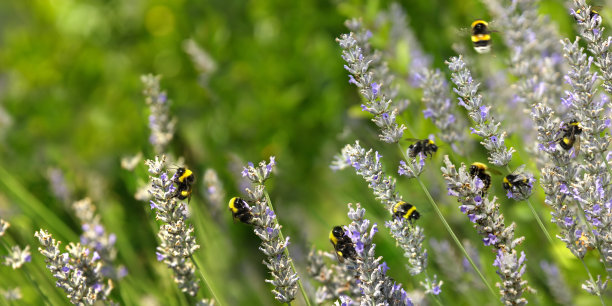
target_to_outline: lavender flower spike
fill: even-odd
[[[404,256],[409,259],[409,269],[411,274],[414,275],[421,273],[427,266],[427,252],[422,245],[425,238],[424,233],[422,228],[416,225],[412,225],[404,218],[397,218],[393,217],[393,207],[403,199],[395,189],[395,178],[388,176],[382,171],[381,155],[371,149],[367,151],[356,141],[354,145],[346,145],[342,150],[341,154],[336,156],[332,164],[332,169],[343,169],[349,166],[353,167],[358,175],[362,176],[369,185],[377,199],[389,212],[392,218],[384,224],[388,227],[397,244],[401,247],[404,252]]]
[[[172,139],[174,135],[176,120],[171,118],[170,117],[169,103],[166,92],[160,89],[160,82],[161,76],[155,76],[150,74],[141,76],[141,80],[144,86],[143,94],[145,95],[145,100],[150,109],[149,122],[149,127],[151,130],[150,142],[154,147],[156,154],[160,154],[165,153],[167,145]]]
[[[182,201],[178,201],[175,196],[176,188],[173,184],[174,177],[169,177],[166,171],[165,156],[161,156],[161,160],[158,156],[154,160],[146,160],[145,163],[149,168],[151,187],[148,192],[152,195],[151,208],[155,210],[157,220],[161,220],[163,222],[158,233],[160,240],[160,244],[157,248],[157,257],[159,261],[163,261],[174,273],[174,279],[181,291],[187,293],[192,296],[196,296],[199,289],[198,281],[195,275],[195,267],[190,258],[199,247],[195,240],[193,233],[193,226],[187,224],[189,212],[186,203]]]
[[[346,295],[355,296],[360,296],[360,291],[356,281],[357,271],[345,264],[333,264],[329,268],[324,261],[324,257],[335,260],[336,256],[328,252],[316,251],[313,248],[308,255],[308,264],[307,271],[311,277],[321,284],[317,289],[315,295],[315,303],[320,304],[329,301],[337,300]]]
[[[41,245],[38,249],[41,254],[46,257],[47,268],[57,280],[56,285],[64,290],[71,303],[81,305],[92,305],[97,301],[104,301],[111,302],[108,297],[113,287],[112,280],[105,281],[104,277],[101,273],[102,264],[96,251],[92,252],[79,244],[70,243],[66,248],[68,253],[60,253],[59,244],[47,231],[41,229],[33,235],[39,240]]]
[[[4,265],[9,266],[14,270],[20,268],[24,264],[31,261],[31,256],[28,244],[23,250],[18,246],[16,245],[11,247],[9,251],[9,255],[4,257]]]
[[[455,86],[454,91],[459,95],[459,105],[463,106],[476,126],[470,130],[483,138],[482,145],[489,151],[490,155],[488,159],[490,163],[499,166],[506,166],[511,161],[512,155],[515,149],[511,147],[508,149],[505,144],[506,132],[499,132],[500,123],[495,120],[489,113],[489,107],[483,104],[482,97],[478,92],[478,88],[480,84],[475,82],[472,77],[470,71],[460,55],[459,57],[453,57],[446,63],[449,67],[452,73],[451,79]]]
[[[287,248],[289,244],[289,237],[283,237],[279,223],[270,203],[265,189],[264,182],[270,177],[275,165],[275,158],[271,156],[269,164],[262,160],[257,168],[251,163],[243,170],[243,176],[249,178],[254,185],[254,190],[247,188],[246,190],[252,203],[251,210],[254,216],[251,223],[254,227],[254,232],[262,241],[260,249],[266,256],[264,263],[271,273],[272,278],[265,281],[275,286],[272,291],[275,296],[275,299],[282,303],[288,303],[294,300],[297,291],[299,278],[292,265],[292,260],[289,256]]]
[[[462,203],[460,207],[461,211],[468,216],[479,234],[483,237],[482,241],[487,246],[491,246],[497,255],[494,265],[498,268],[497,273],[503,282],[497,284],[502,296],[501,301],[507,305],[522,305],[528,302],[522,297],[523,292],[530,289],[522,278],[525,268],[525,257],[523,252],[519,257],[516,247],[524,241],[524,237],[515,238],[513,233],[517,224],[513,223],[507,228],[504,223],[504,218],[500,211],[495,197],[491,200],[482,197],[481,188],[483,183],[477,176],[472,179],[463,163],[458,171],[446,155],[444,158],[445,166],[441,169],[446,180],[449,193],[456,196],[458,201]]]
[[[361,305],[412,305],[412,302],[405,291],[386,274],[387,267],[385,263],[381,263],[382,257],[375,256],[375,249],[376,245],[372,243],[374,234],[378,231],[377,224],[370,226],[370,221],[364,218],[365,210],[357,203],[355,208],[348,204],[349,209],[348,216],[352,221],[348,226],[348,231],[357,251],[356,264],[360,282],[359,283],[362,293]]]
[[[362,109],[374,115],[373,121],[381,130],[379,137],[382,141],[389,143],[396,143],[403,137],[403,131],[407,128],[403,125],[399,126],[396,122],[396,117],[398,113],[398,109],[390,109],[392,102],[385,93],[380,90],[382,85],[380,80],[375,80],[374,75],[370,67],[373,59],[369,54],[369,45],[366,43],[368,35],[359,35],[352,32],[348,34],[343,34],[337,40],[343,50],[342,57],[346,62],[345,68],[349,73],[349,82],[355,84],[358,88],[360,93],[366,100],[366,104],[362,106]]]

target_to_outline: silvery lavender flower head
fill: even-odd
[[[176,120],[171,118],[169,109],[170,105],[166,92],[161,90],[160,85],[161,76],[155,76],[150,74],[141,76],[141,80],[144,86],[143,94],[145,95],[145,100],[150,109],[149,122],[149,127],[151,130],[150,142],[154,147],[156,154],[161,154],[166,152],[166,148],[168,144],[173,138],[175,130]]]
[[[492,265],[498,268],[496,272],[501,277],[502,283],[496,283],[502,294],[501,301],[506,305],[523,305],[527,304],[527,300],[521,296],[527,285],[527,281],[522,279],[522,277],[525,272],[526,267],[525,262],[525,253],[521,252],[520,258],[515,250],[508,251],[499,249],[497,252],[496,259]]]
[[[7,229],[10,227],[10,223],[2,219],[0,219],[0,237],[2,237]]]
[[[445,164],[442,168],[443,175],[447,183],[449,194],[455,196],[462,204],[459,209],[467,215],[479,234],[483,237],[483,242],[486,246],[490,246],[496,251],[497,255],[494,265],[498,268],[497,273],[503,282],[497,284],[502,296],[502,302],[507,305],[521,305],[527,302],[522,296],[524,290],[529,290],[527,282],[522,279],[525,267],[524,263],[525,259],[524,252],[519,257],[516,247],[524,241],[524,237],[514,238],[515,222],[506,228],[504,221],[504,217],[499,211],[499,205],[494,197],[490,200],[482,195],[481,190],[484,183],[476,176],[472,178],[469,174],[464,164],[457,170],[446,155],[444,159]]]
[[[593,10],[591,6],[587,5],[585,0],[574,0],[573,4],[572,14],[577,21],[580,31],[581,37],[586,41],[588,50],[593,54],[596,66],[600,69],[601,75],[599,78],[603,81],[602,86],[605,91],[610,94],[612,93],[612,56],[609,51],[610,45],[612,42],[612,36],[605,37],[603,34],[605,28],[601,26],[602,22],[601,16],[597,13],[592,14]]]
[[[95,214],[96,207],[92,204],[91,199],[87,198],[73,203],[73,208],[77,217],[81,220],[83,233],[80,238],[82,244],[97,252],[101,259],[102,263],[102,273],[107,277],[114,279],[118,279],[123,277],[127,271],[124,267],[116,268],[114,264],[117,252],[114,245],[116,241],[116,235],[113,233],[108,234],[100,221],[100,216]]]
[[[554,298],[557,303],[561,305],[572,305],[572,295],[571,291],[567,285],[560,272],[558,268],[554,263],[550,263],[546,261],[541,261],[540,266],[544,274],[545,279],[546,283]]]
[[[349,73],[349,83],[355,84],[366,101],[361,109],[374,115],[373,121],[381,130],[379,137],[382,141],[389,143],[396,143],[403,137],[403,131],[407,128],[403,125],[396,124],[397,109],[391,109],[392,102],[383,91],[381,93],[382,80],[375,80],[374,75],[370,68],[372,61],[371,55],[369,53],[370,46],[366,44],[370,32],[366,32],[361,34],[357,33],[342,34],[337,40],[343,50],[342,57],[347,63],[344,67]]]
[[[343,296],[351,296],[355,298],[355,302],[359,302],[360,290],[356,282],[356,270],[349,267],[351,265],[345,264],[333,264],[329,266],[325,264],[324,257],[335,261],[337,257],[328,252],[316,251],[313,248],[308,255],[308,264],[307,271],[311,277],[322,285],[316,288],[315,301],[318,304],[339,299]]]
[[[463,262],[457,255],[455,251],[447,240],[438,241],[432,237],[429,241],[430,245],[434,252],[434,256],[433,257],[438,266],[442,270],[445,279],[452,283],[455,289],[462,294],[468,294],[468,292],[474,292],[475,289],[482,289],[484,288],[481,282],[476,281],[475,271],[468,262],[466,258],[463,258]],[[468,244],[468,241],[464,241],[463,243],[471,257],[477,259],[479,258],[478,250]]]
[[[149,191],[153,198],[150,202],[151,209],[156,211],[156,219],[162,221],[158,235],[160,239],[160,244],[157,248],[157,260],[165,263],[174,273],[174,279],[181,291],[193,296],[197,294],[199,288],[198,281],[194,274],[195,268],[191,258],[195,251],[200,247],[196,242],[193,234],[194,230],[192,225],[187,223],[188,219],[188,210],[187,205],[184,201],[180,201],[175,197],[177,188],[174,184],[175,173],[173,177],[169,177],[166,168],[166,159],[164,155],[160,158],[156,156],[154,160],[146,160],[145,163],[147,165],[150,176],[151,187]]]
[[[101,270],[102,266],[99,255],[96,251],[92,252],[79,244],[70,243],[66,248],[67,253],[60,253],[59,244],[47,231],[41,229],[33,235],[39,240],[41,245],[38,249],[41,254],[46,257],[47,268],[57,280],[56,285],[64,290],[71,303],[82,305],[82,304],[91,305],[98,301],[109,301],[108,297],[114,285],[110,279],[105,283]]]
[[[23,250],[18,246],[16,245],[10,248],[8,256],[4,256],[4,260],[3,265],[9,266],[13,269],[17,269],[27,262],[31,262],[31,255],[29,249],[30,249],[28,244]]]
[[[58,168],[49,168],[47,172],[47,177],[49,182],[51,186],[51,191],[53,195],[63,203],[67,205],[71,202],[72,196],[72,192],[69,187],[65,179],[63,172]]]
[[[424,233],[422,228],[416,225],[412,225],[409,221],[404,218],[398,218],[394,217],[393,207],[398,203],[402,201],[402,198],[395,189],[395,179],[390,176],[386,176],[382,169],[381,155],[371,149],[367,151],[359,145],[359,141],[356,141],[354,145],[347,145],[342,149],[341,154],[336,156],[332,164],[331,168],[335,170],[343,169],[352,166],[355,170],[357,174],[361,176],[369,183],[368,187],[373,190],[375,196],[385,207],[389,212],[391,216],[391,220],[385,222],[385,226],[390,230],[392,236],[396,239],[396,243],[401,247],[404,252],[404,256],[409,259],[409,269],[411,274],[415,275],[421,273],[427,266],[427,251],[423,246],[423,242],[425,238]]]
[[[183,49],[190,57],[196,69],[200,73],[199,78],[202,86],[207,87],[210,76],[217,70],[217,64],[207,51],[197,44],[195,40],[190,38],[183,42]]]
[[[223,187],[223,183],[219,179],[217,173],[214,169],[207,169],[204,175],[203,184],[205,188],[205,196],[208,200],[209,204],[217,210],[221,207],[223,202],[225,198],[225,192]]]
[[[512,146],[508,149],[505,144],[506,132],[498,130],[500,125],[490,113],[490,106],[485,105],[482,100],[482,96],[478,92],[478,88],[480,84],[475,82],[466,64],[463,60],[462,55],[458,57],[453,57],[446,63],[449,67],[452,73],[451,80],[457,86],[453,89],[459,97],[459,104],[467,110],[470,117],[475,124],[475,128],[470,128],[471,132],[483,137],[482,145],[488,150],[490,155],[488,159],[490,163],[499,166],[506,166],[510,161],[515,150]]]
[[[456,108],[452,107],[451,100],[449,93],[448,85],[442,73],[438,70],[422,69],[416,74],[420,80],[419,87],[423,89],[423,94],[422,101],[427,108],[423,111],[424,118],[430,118],[434,124],[439,130],[437,134],[441,140],[449,144],[453,145],[453,149],[458,149],[457,145],[465,139],[464,133],[462,133],[467,125],[463,117],[456,112]]]
[[[243,170],[242,175],[250,180],[254,185],[253,189],[246,188],[251,203],[254,203],[251,208],[253,216],[251,223],[254,227],[254,232],[262,241],[260,249],[266,256],[264,263],[271,273],[272,278],[265,281],[275,286],[272,291],[275,296],[275,299],[282,303],[288,303],[295,299],[295,295],[297,291],[299,276],[292,270],[291,263],[292,259],[288,255],[287,248],[289,244],[289,237],[283,237],[280,224],[275,213],[272,209],[265,190],[264,182],[269,179],[274,169],[275,164],[275,158],[271,156],[269,164],[262,160],[256,168],[251,162]]]
[[[381,263],[382,257],[375,255],[375,244],[373,244],[373,238],[378,229],[376,224],[370,225],[370,221],[364,218],[366,210],[357,203],[354,209],[351,204],[348,205],[349,209],[348,216],[352,221],[345,230],[347,234],[354,244],[357,255],[355,261],[360,281],[358,285],[362,292],[361,305],[413,305],[405,290],[401,288],[401,285],[394,282],[385,272],[390,268],[383,262]]]
[[[0,292],[6,301],[10,302],[13,301],[21,300],[23,297],[21,291],[22,290],[18,287],[15,287],[15,288],[4,290],[0,290]]]

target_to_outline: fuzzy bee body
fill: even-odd
[[[393,213],[395,217],[400,218],[404,218],[412,222],[420,218],[420,214],[413,205],[403,201],[399,201],[401,202],[396,203],[393,208]]]
[[[475,50],[479,53],[486,53],[490,51],[491,47],[491,32],[488,27],[488,23],[485,21],[480,19],[475,21],[471,24],[471,39]]]
[[[598,11],[592,8],[591,7],[589,14],[589,19],[593,20],[595,17],[600,25],[601,23],[601,16]],[[583,22],[579,19],[579,15],[581,12],[581,10],[579,9],[575,11],[574,19],[579,23]],[[600,8],[602,7],[598,7],[598,9]]]
[[[515,187],[519,188],[524,187],[529,187],[529,177],[524,174],[520,173],[518,174],[508,174],[503,180],[503,187],[505,190],[509,190]]]
[[[188,203],[190,201],[192,192],[192,186],[195,182],[195,176],[192,171],[184,167],[179,167],[176,172],[174,182],[177,188],[175,195],[175,197],[181,200],[188,199]]]
[[[433,154],[438,151],[437,150],[438,148],[434,141],[429,139],[423,139],[421,140],[417,139],[408,139],[406,140],[411,140],[416,142],[409,146],[409,156],[413,158],[417,156],[420,153],[422,153],[426,156],[433,157]]]
[[[329,235],[329,239],[333,246],[338,260],[342,263],[345,259],[349,259],[354,260],[357,255],[352,241],[346,234],[344,230],[341,226],[335,226],[332,230]]]
[[[582,127],[576,119],[572,119],[569,123],[563,125],[559,131],[562,135],[557,140],[560,146],[565,150],[569,150],[573,147],[575,147],[578,153],[580,146],[580,140],[579,136],[582,132]]]
[[[469,173],[472,178],[477,177],[483,182],[484,186],[481,190],[481,193],[484,195],[488,190],[491,184],[491,175],[487,172],[488,168],[485,164],[478,162],[474,162],[470,167]]]
[[[249,206],[246,201],[238,197],[233,197],[229,202],[229,209],[232,213],[233,219],[237,219],[241,222],[248,224],[252,224],[253,215]]]

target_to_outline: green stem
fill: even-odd
[[[44,294],[40,288],[40,287],[36,281],[31,277],[29,269],[26,265],[23,265],[24,274],[25,274],[27,279],[32,283],[34,287],[37,291],[40,296],[42,296],[43,299],[46,305],[53,305],[49,300],[46,294]]]
[[[467,259],[473,268],[487,287],[492,295],[497,299],[498,297],[493,288],[486,279],[480,270],[473,261],[471,257],[467,252],[462,244],[459,240],[439,209],[433,198],[426,187],[418,176],[415,177],[425,194],[431,205],[434,209],[448,232],[451,236],[457,246],[463,254]],[[409,160],[404,151],[398,142],[398,146],[405,160]]]
[[[450,226],[445,219],[426,187],[422,182],[418,176],[416,179],[425,193],[431,205],[434,209],[441,220],[446,229],[449,233],[457,246],[463,254],[467,259],[473,268],[487,287],[492,295],[497,299],[497,295],[482,273],[473,261],[470,256],[467,252],[462,244],[459,240]]]
[[[307,295],[303,286],[300,278],[298,278],[298,284],[301,292],[305,301],[308,306],[311,306],[311,303]],[[289,252],[288,247],[285,247],[284,250],[285,255],[289,260],[292,269],[293,269],[294,273],[298,274],[292,259],[291,258]],[[264,193],[267,203],[268,206],[272,211],[276,216],[276,213],[273,206],[268,193],[264,188]],[[281,241],[285,241],[280,225],[278,221],[278,218],[275,218],[276,221],[275,221],[278,226],[279,224],[279,236],[281,240]],[[286,304],[290,305],[290,303]]]
[[[581,261],[584,267],[588,274],[590,280],[592,284],[596,284],[592,275],[586,264],[583,259],[584,258],[580,258]],[[598,293],[597,295],[599,298],[603,306],[605,303],[602,297],[601,291],[600,293],[598,290],[597,294]]]
[[[529,198],[526,201],[529,207],[539,226],[551,245],[554,244],[549,232],[548,231],[544,225],[541,219],[536,211],[533,206]],[[512,173],[512,172],[507,164],[505,169],[509,172],[507,173]]]
[[[215,293],[215,292],[208,281],[204,273],[203,269],[196,260],[193,254],[189,256],[196,267],[200,275],[200,276],[208,289],[216,303],[222,306],[223,304],[216,294]]]

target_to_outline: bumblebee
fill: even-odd
[[[188,203],[190,201],[192,192],[192,186],[195,182],[195,176],[192,171],[184,167],[179,167],[176,172],[174,183],[176,184],[177,188],[176,192],[174,196],[175,197],[181,200],[188,199]]]
[[[518,168],[512,173],[507,175],[503,180],[503,187],[506,191],[510,191],[513,189],[523,190],[525,188],[530,188],[530,177],[526,175],[522,172],[525,166],[526,165],[522,165],[522,166]]]
[[[415,206],[404,201],[399,201],[401,202],[396,203],[393,208],[393,215],[398,218],[403,218],[407,219],[412,222],[420,218],[420,213],[417,211]]]
[[[248,224],[252,224],[253,215],[246,201],[238,197],[233,197],[229,202],[229,209],[232,213],[233,219],[237,219],[241,222]]]
[[[491,38],[490,34],[491,32],[488,27],[488,23],[485,21],[480,19],[475,21],[471,24],[471,39],[473,43],[474,48],[477,53],[488,53],[491,48]]]
[[[345,259],[349,259],[354,260],[357,255],[352,241],[346,234],[344,230],[341,226],[335,226],[332,230],[329,235],[329,239],[333,246],[337,257],[339,262],[343,263]]]
[[[483,182],[484,186],[481,191],[482,196],[483,195],[487,192],[490,187],[491,183],[491,176],[487,171],[489,170],[494,173],[498,174],[502,174],[497,171],[488,168],[485,164],[479,162],[475,162],[470,165],[469,173],[472,178],[477,177]]]
[[[591,8],[589,15],[589,17],[592,21],[593,18],[597,18],[599,24],[600,22],[601,24],[601,16],[599,12],[594,8]],[[575,11],[574,19],[579,23],[583,22],[579,19],[579,15],[581,12],[581,10],[579,9]],[[602,7],[597,7],[597,9],[601,8]]]
[[[405,140],[416,141],[409,146],[409,156],[412,158],[416,157],[420,152],[427,156],[433,157],[433,153],[437,152],[438,147],[433,140],[427,139],[421,139],[423,140],[409,138]]]
[[[582,127],[576,119],[572,119],[568,124],[564,123],[562,127],[560,128],[559,133],[562,133],[561,137],[556,140],[563,149],[570,150],[573,146],[578,154],[580,147],[580,139],[579,135],[582,133]]]

